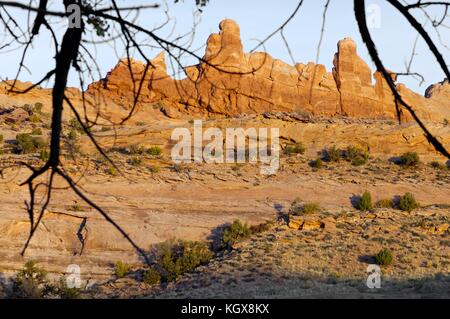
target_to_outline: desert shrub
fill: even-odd
[[[303,215],[316,213],[320,211],[320,206],[318,203],[310,202],[312,203],[301,204],[300,200],[296,199],[291,205],[290,212],[290,214],[298,216],[299,215]]]
[[[146,153],[153,156],[158,156],[162,154],[162,149],[160,147],[156,146],[153,146],[148,149],[147,149]]]
[[[134,157],[129,160],[129,164],[133,166],[140,166],[142,162],[142,160],[141,159],[137,157]]]
[[[42,148],[44,149],[41,149],[39,155],[39,159],[43,161],[48,161],[50,157],[50,153],[46,148]]]
[[[366,150],[361,149],[353,146],[349,146],[345,151],[345,156],[346,160],[350,162],[354,166],[360,166],[366,164],[369,158],[369,152]]]
[[[205,264],[214,256],[206,243],[180,240],[178,241],[167,241],[158,245],[157,248],[157,256],[158,264],[161,269],[161,273],[163,281],[173,281],[186,272],[190,272],[200,265]]]
[[[109,166],[111,167],[108,167],[106,171],[109,175],[113,176],[117,176],[118,173],[116,168],[113,166]]]
[[[357,208],[362,211],[369,211],[373,209],[372,200],[372,198],[370,192],[366,191],[365,191],[361,197],[358,203]]]
[[[297,142],[297,143],[286,145],[284,152],[286,155],[297,154],[304,154],[306,150],[305,146],[301,142]]]
[[[72,118],[69,122],[68,124],[71,130],[74,130],[80,133],[81,134],[85,134],[85,132],[83,128],[83,125],[79,122],[77,118]]]
[[[375,205],[376,208],[393,208],[395,205],[393,200],[391,199],[382,199],[378,201],[377,201]]]
[[[40,137],[34,137],[30,134],[24,133],[20,134],[17,134],[16,139],[16,145],[15,149],[16,153],[22,154],[26,154],[33,153],[41,149],[45,146],[45,141]]]
[[[332,146],[331,148],[328,148],[323,151],[323,158],[328,162],[339,162],[341,158],[341,150],[337,149],[336,146]]]
[[[16,276],[13,280],[13,287],[14,293],[17,297],[22,298],[30,298],[37,299],[42,298],[50,292],[51,288],[47,280],[47,273],[42,269],[38,267],[34,261],[27,261],[22,270],[19,271]]]
[[[251,233],[250,229],[247,224],[243,224],[240,220],[234,220],[233,223],[225,227],[222,233],[221,239],[221,243],[223,248],[232,248],[233,245],[239,241],[248,237],[252,234]]]
[[[420,164],[420,160],[419,155],[415,152],[407,152],[400,156],[398,163],[400,165],[407,168],[414,167],[418,166]]]
[[[0,136],[0,144],[4,142],[4,137],[1,133]]]
[[[139,144],[133,144],[129,146],[129,154],[132,155],[142,155],[145,151],[145,149]]]
[[[136,122],[136,126],[145,126],[146,124],[146,122],[141,121],[137,121],[139,122]]]
[[[387,249],[382,249],[375,255],[375,259],[377,264],[383,266],[387,266],[393,263],[393,256],[391,252]]]
[[[67,282],[65,277],[62,277],[59,282],[57,286],[54,288],[54,292],[62,299],[79,299],[81,294],[81,290],[80,288],[72,287],[68,287]]]
[[[432,161],[430,164],[431,167],[436,169],[443,170],[447,169],[447,166],[446,165],[441,163],[437,161]]]
[[[35,128],[31,131],[31,135],[42,135],[43,133],[41,128]]]
[[[161,168],[160,167],[156,165],[153,165],[149,167],[150,172],[154,174],[156,174],[160,172],[161,170]]]
[[[29,121],[32,123],[38,123],[42,120],[41,119],[37,114],[33,114],[29,117]]]
[[[37,113],[41,113],[42,112],[43,104],[41,102],[37,102],[37,104],[36,102],[33,108],[33,112]]]
[[[401,195],[400,199],[398,203],[398,206],[400,210],[410,212],[419,207],[420,206],[419,204],[412,193],[406,192],[402,197]]]
[[[250,232],[253,234],[257,234],[270,230],[271,226],[272,226],[272,222],[270,221],[265,222],[260,224],[250,226]]]
[[[317,158],[317,159],[310,162],[310,166],[313,168],[317,169],[321,169],[323,166],[323,162],[321,158]]]
[[[156,285],[160,283],[161,281],[161,276],[158,271],[152,268],[148,268],[150,269],[145,270],[143,280],[146,283],[150,285]]]
[[[107,126],[103,126],[102,128],[101,126],[101,132],[105,132],[113,130],[112,129],[112,128]]]
[[[130,271],[130,267],[128,264],[121,261],[117,261],[115,265],[114,270],[115,275],[119,278],[124,278],[129,271]]]

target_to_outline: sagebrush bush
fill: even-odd
[[[31,135],[42,135],[43,133],[41,128],[35,128],[31,131]]]
[[[17,297],[22,298],[26,298],[39,299],[44,297],[48,294],[50,290],[50,286],[47,280],[47,272],[36,265],[35,261],[27,261],[22,270],[19,271],[16,276],[13,280],[13,287],[14,293]]]
[[[160,147],[156,146],[153,146],[148,149],[147,149],[146,153],[149,155],[156,156],[158,156],[162,154],[162,149]]]
[[[310,166],[316,169],[321,169],[323,167],[323,163],[322,159],[319,158],[310,162]]]
[[[129,164],[133,166],[140,166],[142,162],[142,160],[141,159],[137,157],[134,157],[129,160]]]
[[[377,201],[375,205],[376,208],[393,208],[395,205],[394,201],[391,199],[382,199],[378,201]]]
[[[124,278],[126,275],[130,270],[130,266],[126,263],[122,261],[117,261],[115,265],[114,271],[116,276],[119,278]]]
[[[32,123],[38,123],[42,120],[41,119],[37,114],[32,114],[29,118],[28,120]]]
[[[85,134],[85,132],[83,128],[83,125],[79,122],[77,118],[72,118],[69,122],[68,124],[70,128],[71,129],[76,131],[80,133],[81,134]]]
[[[290,144],[285,146],[284,152],[286,155],[297,154],[304,154],[306,150],[305,146],[300,142],[292,144]]]
[[[35,104],[33,108],[33,112],[37,113],[41,113],[42,112],[43,104],[39,102],[35,103]]]
[[[252,234],[247,224],[242,223],[240,220],[234,220],[233,223],[224,228],[221,238],[222,247],[225,248],[232,248],[233,245],[239,241],[248,237]]]
[[[399,209],[400,209],[403,211],[411,212],[412,211],[420,206],[419,204],[412,193],[407,192],[404,195],[400,197],[398,204]]]
[[[156,174],[160,172],[161,170],[161,168],[160,167],[156,165],[153,165],[149,167],[149,169],[152,174]]]
[[[331,146],[333,147],[324,150],[323,152],[324,160],[326,160],[328,162],[339,162],[341,158],[341,150],[337,149],[336,146]]]
[[[296,216],[310,214],[316,213],[320,211],[320,206],[319,204],[314,202],[302,204],[300,200],[296,199],[291,205],[291,207],[289,213]]]
[[[143,281],[149,285],[156,285],[160,283],[161,281],[161,276],[158,271],[152,268],[150,268],[144,271]]]
[[[1,133],[0,136],[0,144],[4,142],[4,137]]]
[[[347,147],[347,148],[345,152],[345,156],[346,160],[350,162],[353,166],[360,166],[366,164],[369,158],[369,152],[365,150],[352,146]]]
[[[16,153],[23,154],[27,154],[36,152],[44,147],[45,147],[45,142],[42,137],[35,137],[30,134],[24,133],[16,135],[16,144],[15,149]]]
[[[430,164],[431,167],[436,169],[443,170],[447,169],[447,166],[446,165],[441,163],[437,161],[432,161]]]
[[[39,159],[45,162],[46,161],[48,161],[50,157],[50,152],[46,149],[48,148],[43,148],[42,150],[41,148],[39,155]]]
[[[142,155],[145,151],[144,147],[139,144],[133,144],[129,146],[129,154],[132,155]]]
[[[378,252],[375,256],[376,263],[379,265],[383,266],[387,266],[393,263],[393,256],[391,252],[387,249],[382,249],[382,250]]]
[[[400,158],[398,162],[399,164],[400,165],[407,168],[414,167],[418,166],[420,163],[420,159],[419,155],[415,152],[407,152],[400,156]]]
[[[57,286],[54,289],[56,294],[62,299],[79,299],[82,292],[80,288],[72,287],[68,287],[67,283],[67,279],[64,277],[62,277],[59,282]]]
[[[137,123],[136,121],[136,126],[143,126],[147,125],[147,123],[142,121],[138,121]]]
[[[167,241],[158,245],[157,248],[157,256],[158,264],[161,269],[161,273],[163,281],[173,281],[183,274],[192,271],[197,267],[206,263],[209,262],[213,255],[206,243],[181,240],[176,241]]]
[[[362,211],[369,211],[373,209],[372,198],[370,192],[366,191],[365,191],[361,197],[357,206],[358,209]]]

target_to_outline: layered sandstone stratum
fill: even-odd
[[[394,99],[382,75],[376,71],[373,75],[369,65],[358,56],[355,42],[349,38],[339,41],[333,63],[333,71],[327,71],[324,65],[314,63],[290,65],[263,52],[245,53],[241,42],[239,25],[232,20],[225,20],[220,23],[220,32],[211,35],[208,40],[205,54],[201,63],[186,68],[186,78],[179,80],[174,79],[168,74],[164,52],[160,53],[147,65],[138,61],[123,59],[100,81],[91,84],[85,93],[88,104],[93,105],[112,119],[122,116],[134,106],[134,94],[142,84],[139,100],[139,106],[152,105],[161,105],[165,114],[171,117],[179,117],[185,114],[203,116],[236,116],[242,114],[262,114],[266,112],[293,112],[308,113],[314,116],[341,116],[376,119],[396,119]],[[450,86],[447,80],[427,88],[425,96],[420,95],[408,89],[402,83],[397,85],[399,91],[406,101],[410,103],[422,120],[440,122],[450,117]],[[25,95],[13,95],[7,92],[8,85],[4,82],[0,88],[0,96],[4,105],[32,99],[50,103],[50,90],[40,89],[32,90]],[[68,95],[81,105],[81,96],[78,90],[70,89]],[[409,112],[403,110],[403,120],[410,120]],[[18,87],[25,87],[30,84],[19,83]]]

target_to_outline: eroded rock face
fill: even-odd
[[[339,115],[362,118],[396,118],[395,101],[386,82],[377,71],[373,76],[369,65],[358,56],[355,42],[349,38],[339,41],[334,59],[332,72],[328,72],[323,65],[313,63],[290,65],[282,61],[272,58],[269,54],[258,52],[247,54],[243,52],[239,26],[232,20],[225,20],[220,23],[220,32],[209,37],[203,61],[197,65],[186,68],[187,79],[174,80],[167,73],[164,54],[160,54],[147,66],[139,62],[123,60],[109,73],[105,80],[91,85],[87,93],[100,94],[125,108],[130,108],[133,102],[131,98],[133,87],[138,88],[144,73],[146,73],[140,99],[140,103],[160,103],[165,106],[165,110],[171,108],[183,113],[207,115],[215,114],[233,116],[244,113],[259,114],[276,111],[287,112],[308,112],[314,115],[331,116]],[[405,100],[412,104],[419,116],[425,120],[439,121],[450,116],[450,87],[447,81],[431,87],[425,97],[418,95],[399,83],[398,87]],[[411,118],[405,109],[402,118],[407,121]],[[134,75],[132,80],[130,69]]]
[[[101,80],[90,85],[84,96],[93,113],[99,112],[105,118],[115,121],[119,121],[128,116],[132,109],[134,114],[142,110],[157,109],[170,118],[181,118],[185,115],[202,117],[215,116],[236,116],[242,114],[261,114],[273,112],[300,113],[315,116],[347,116],[356,118],[385,119],[395,119],[397,114],[393,96],[389,87],[381,74],[376,71],[373,75],[369,65],[358,56],[355,42],[349,38],[339,41],[331,72],[326,70],[324,65],[311,63],[290,65],[263,52],[245,53],[240,36],[240,29],[236,22],[228,19],[221,22],[219,28],[221,32],[212,34],[208,39],[204,57],[200,64],[186,67],[186,79],[176,80],[168,75],[165,56],[163,52],[157,55],[148,65],[138,61],[123,59]],[[429,87],[425,96],[414,93],[402,84],[397,84],[397,89],[403,97],[412,107],[420,118],[426,121],[442,122],[446,119],[450,119],[450,84],[447,80]],[[3,81],[0,85],[0,103],[4,106],[12,106],[34,102],[42,102],[47,111],[51,111],[51,90],[36,88],[24,95],[8,93],[9,83]],[[82,106],[81,91],[70,87],[66,93],[75,106]],[[402,110],[401,114],[402,120],[407,121],[412,118],[407,110]],[[22,89],[29,87],[31,83],[16,82],[16,88]],[[396,74],[391,75],[396,82]],[[134,100],[139,93],[139,100]]]

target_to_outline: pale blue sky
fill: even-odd
[[[245,51],[251,50],[257,43],[256,39],[261,40],[278,27],[295,8],[299,0],[211,0],[201,15],[201,21],[196,30],[193,47],[201,47],[211,32],[217,32],[219,22],[226,18],[234,19],[239,23]],[[403,18],[384,0],[367,0],[367,5],[377,5],[380,9],[380,26],[370,29],[386,65],[391,70],[401,72],[405,69],[405,63],[410,57],[416,34]],[[304,0],[304,4],[300,11],[287,27],[285,32],[296,62],[315,61],[321,26],[324,0]],[[326,65],[327,69],[331,70],[333,57],[337,42],[344,37],[352,37],[358,44],[359,54],[373,67],[366,50],[361,40],[353,14],[352,0],[331,0],[319,62]],[[416,50],[417,54],[413,64],[413,71],[423,74],[426,81],[421,87],[417,81],[410,78],[400,77],[400,82],[406,83],[409,87],[422,94],[428,85],[443,80],[444,75],[427,49],[424,42],[420,39]],[[31,72],[23,72],[20,79],[26,81],[38,81],[53,65],[53,50],[48,36],[40,35],[26,62]],[[174,30],[172,37],[187,32],[192,27],[194,6],[194,0],[186,0],[178,4],[173,4],[173,0],[168,0],[171,22],[157,34],[165,37]],[[124,56],[121,46],[117,44],[117,55],[110,45],[100,45],[89,50],[95,55],[103,76],[117,63],[118,56]],[[1,51],[0,58],[2,78],[13,78],[19,62],[20,51]],[[266,44],[266,51],[276,58],[291,62],[288,52],[278,34]],[[139,20],[144,27],[152,28],[165,19],[163,7],[156,9],[150,9],[140,15]],[[160,0],[148,1],[122,0],[118,2],[126,6],[137,3],[165,3]],[[441,35],[443,41],[450,45],[450,29],[443,28]],[[438,45],[446,61],[450,63],[450,53],[448,48]],[[26,14],[19,10],[14,10],[17,20],[26,23]],[[78,81],[76,75],[72,72],[69,85],[78,86]],[[57,9],[61,7],[60,1],[54,0],[53,8]],[[148,54],[154,57],[160,50],[154,50]],[[196,63],[193,59],[186,59],[185,64]],[[4,38],[0,35],[0,47],[4,42]],[[440,12],[435,10],[431,16],[435,16]],[[423,19],[423,15],[417,12],[417,17]],[[60,24],[59,31],[63,30],[64,25]],[[433,38],[437,39],[435,33],[431,31]],[[203,47],[198,54],[203,56]],[[0,34],[4,35],[4,30],[0,30]]]

